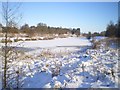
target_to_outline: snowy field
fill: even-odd
[[[118,66],[118,50],[116,49],[108,48],[104,48],[104,44],[103,43],[99,49],[92,49],[91,46],[92,44],[85,38],[70,37],[68,38],[59,38],[51,40],[47,40],[29,41],[12,43],[11,47],[12,46],[17,46],[16,50],[22,51],[18,54],[16,54],[20,57],[10,63],[11,67],[8,72],[12,72],[19,71],[19,88],[113,88],[118,87],[118,77],[119,71],[117,70]],[[15,80],[10,80],[9,82],[15,85],[12,86],[16,87],[16,83]],[[18,76],[14,74],[10,77]]]
[[[57,47],[62,46],[62,47],[67,46],[85,46],[85,45],[89,46],[92,44],[85,38],[80,38],[82,39],[75,37],[69,37],[67,38],[57,38],[50,40],[44,40],[30,41],[25,41],[24,43],[22,40],[20,44],[20,42],[16,43],[13,43],[12,46],[16,46],[17,44],[18,48],[20,46],[25,47],[29,48],[27,47],[34,48],[32,47],[38,48],[36,47],[43,48]]]

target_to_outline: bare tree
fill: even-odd
[[[2,52],[3,56],[2,60],[3,62],[2,61],[3,69],[3,88],[7,88],[9,86],[7,82],[9,76],[8,71],[8,70],[10,66],[8,63],[10,63],[13,58],[13,56],[11,59],[11,54],[15,51],[11,49],[13,48],[11,47],[10,46],[10,42],[8,42],[8,41],[10,37],[9,36],[9,32],[8,34],[9,27],[16,26],[17,26],[17,25],[21,19],[21,15],[19,15],[17,14],[18,10],[19,9],[21,4],[19,2],[17,5],[13,5],[13,6],[10,4],[12,3],[7,0],[6,2],[2,2],[2,15],[3,19],[2,17],[4,27],[7,27],[5,28],[4,29],[5,32],[4,35],[5,33],[4,38],[5,42],[2,49],[3,53]],[[14,25],[11,25],[11,22],[14,22]],[[14,59],[16,58],[15,56]]]

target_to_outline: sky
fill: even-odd
[[[21,6],[19,11],[22,13],[22,18],[21,23],[22,25],[26,23],[30,25],[30,26],[35,25],[36,25],[41,22],[44,23],[45,23],[49,26],[55,27],[72,28],[80,28],[81,30],[81,32],[90,32],[88,31],[95,32],[99,32],[104,31],[106,30],[106,26],[108,25],[110,21],[114,21],[112,22],[117,23],[118,17],[118,3],[116,2],[23,2]],[[14,4],[13,2],[10,3]]]

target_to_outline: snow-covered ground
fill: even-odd
[[[28,47],[32,48],[34,47],[47,48],[52,47],[67,46],[85,46],[85,45],[89,46],[92,44],[85,38],[80,38],[74,37],[70,37],[68,38],[57,38],[50,40],[43,40],[31,41],[27,41],[23,42],[21,41],[22,44],[20,44],[20,42],[15,43],[14,42],[12,46],[16,46],[16,43],[19,47],[20,45],[24,47]]]
[[[0,90],[2,89],[2,58],[0,56]]]
[[[64,55],[66,54],[61,55],[56,53],[53,53],[53,55],[47,56],[42,58],[41,57],[37,59],[30,65],[32,72],[26,67],[26,69],[24,70],[27,74],[23,87],[28,88],[33,88],[31,87],[38,88],[61,88],[91,88],[89,87],[96,88],[108,88],[106,87],[112,88],[117,87],[117,68],[117,54],[113,51],[101,51],[87,50],[87,53],[81,50],[77,50],[76,48],[76,51],[69,54]],[[112,68],[115,73],[114,72],[113,77],[111,73],[112,71]],[[56,73],[58,73],[57,75],[53,75]],[[111,57],[113,56],[113,53],[115,57]],[[56,55],[55,57],[54,54]],[[28,72],[30,73],[27,73]]]
[[[98,41],[104,39],[108,37],[101,36],[97,36],[93,38],[95,39],[94,40]]]
[[[118,65],[118,50],[115,50],[111,48],[104,48],[104,45],[101,45],[100,49],[91,49],[91,43],[85,38],[69,37],[71,38],[60,38],[52,40],[46,40],[30,41],[26,41],[18,45],[21,42],[13,43],[12,46],[18,46],[17,50],[21,50],[25,52],[20,53],[20,57],[15,60],[16,61],[9,63],[13,66],[8,70],[11,72],[15,72],[18,68],[19,70],[19,87],[20,87],[22,82],[22,88],[113,88],[118,87],[117,85],[118,79],[117,74],[118,76],[118,69],[117,71]],[[14,82],[13,80],[12,83]]]

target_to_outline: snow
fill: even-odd
[[[98,41],[104,39],[108,37],[101,36],[97,36],[93,38],[95,39],[94,40]]]
[[[106,54],[103,55],[102,52],[98,51],[95,54],[95,51],[93,50],[88,50],[89,54],[87,56],[85,52],[78,52],[80,51],[76,49],[75,52],[73,50],[72,53],[68,55],[64,55],[64,57],[59,57],[57,56],[53,58],[49,58],[45,60],[46,59],[40,61],[43,65],[40,69],[45,68],[45,70],[41,72],[34,74],[35,75],[31,78],[26,78],[27,81],[25,81],[26,85],[22,87],[31,88],[29,87],[42,88],[46,88],[44,87],[53,88],[92,88],[90,87],[95,88],[99,87],[108,88],[108,87],[112,88],[116,87],[117,81],[114,81],[113,77],[108,75],[106,75],[103,73],[104,71],[107,72],[108,71],[109,73],[112,68],[111,68],[106,65],[106,63],[113,64],[113,62],[113,61],[118,62],[116,61],[117,59],[115,54],[115,57],[114,56],[113,60],[109,61],[109,59],[106,62],[105,58],[107,58],[104,56],[108,55],[107,51]],[[57,76],[53,76],[52,78],[52,69],[56,70],[60,66],[60,72]],[[94,59],[93,55],[97,56],[97,61],[96,58]],[[109,57],[112,55],[113,55],[113,53],[109,53]],[[61,67],[60,64],[58,63],[62,63],[62,65]],[[114,70],[116,67],[113,65]],[[27,85],[28,82],[29,84],[29,86],[25,86]],[[117,75],[115,75],[115,76],[117,80]],[[34,85],[33,83],[38,83]],[[51,51],[52,49],[53,48],[49,49]],[[49,64],[47,67],[46,64]],[[96,54],[98,54],[100,54],[99,55],[95,55]],[[111,51],[112,52],[115,50]],[[77,52],[79,53],[76,53]]]
[[[117,77],[119,71],[117,71],[118,61],[118,55],[117,50],[115,50],[111,48],[101,48],[96,50],[91,48],[91,43],[85,38],[70,37],[68,38],[58,38],[51,40],[44,40],[30,41],[26,41],[21,44],[18,49],[21,50],[27,49],[26,50],[19,59],[11,63],[13,66],[10,70],[11,73],[15,67],[16,70],[18,66],[20,69],[21,67],[21,74],[20,72],[21,79],[24,83],[21,88],[114,88],[118,87],[117,83],[118,77],[118,75]],[[18,43],[13,43],[12,46],[14,46],[21,42],[16,42]],[[100,46],[104,47],[104,44]],[[112,71],[114,71],[114,74],[112,74]],[[17,65],[14,64],[18,63],[17,64]]]
[[[0,56],[0,90],[2,89],[2,58]]]
[[[44,40],[30,41],[26,41],[22,43],[22,42],[21,40],[22,45],[21,43],[20,46],[34,48],[32,47],[46,48],[55,47],[70,46],[85,46],[85,45],[89,46],[92,44],[85,38],[80,38],[74,37],[71,37],[67,38],[56,38],[52,40]],[[13,43],[12,46],[15,46],[19,44],[21,42],[16,42],[18,43]]]

